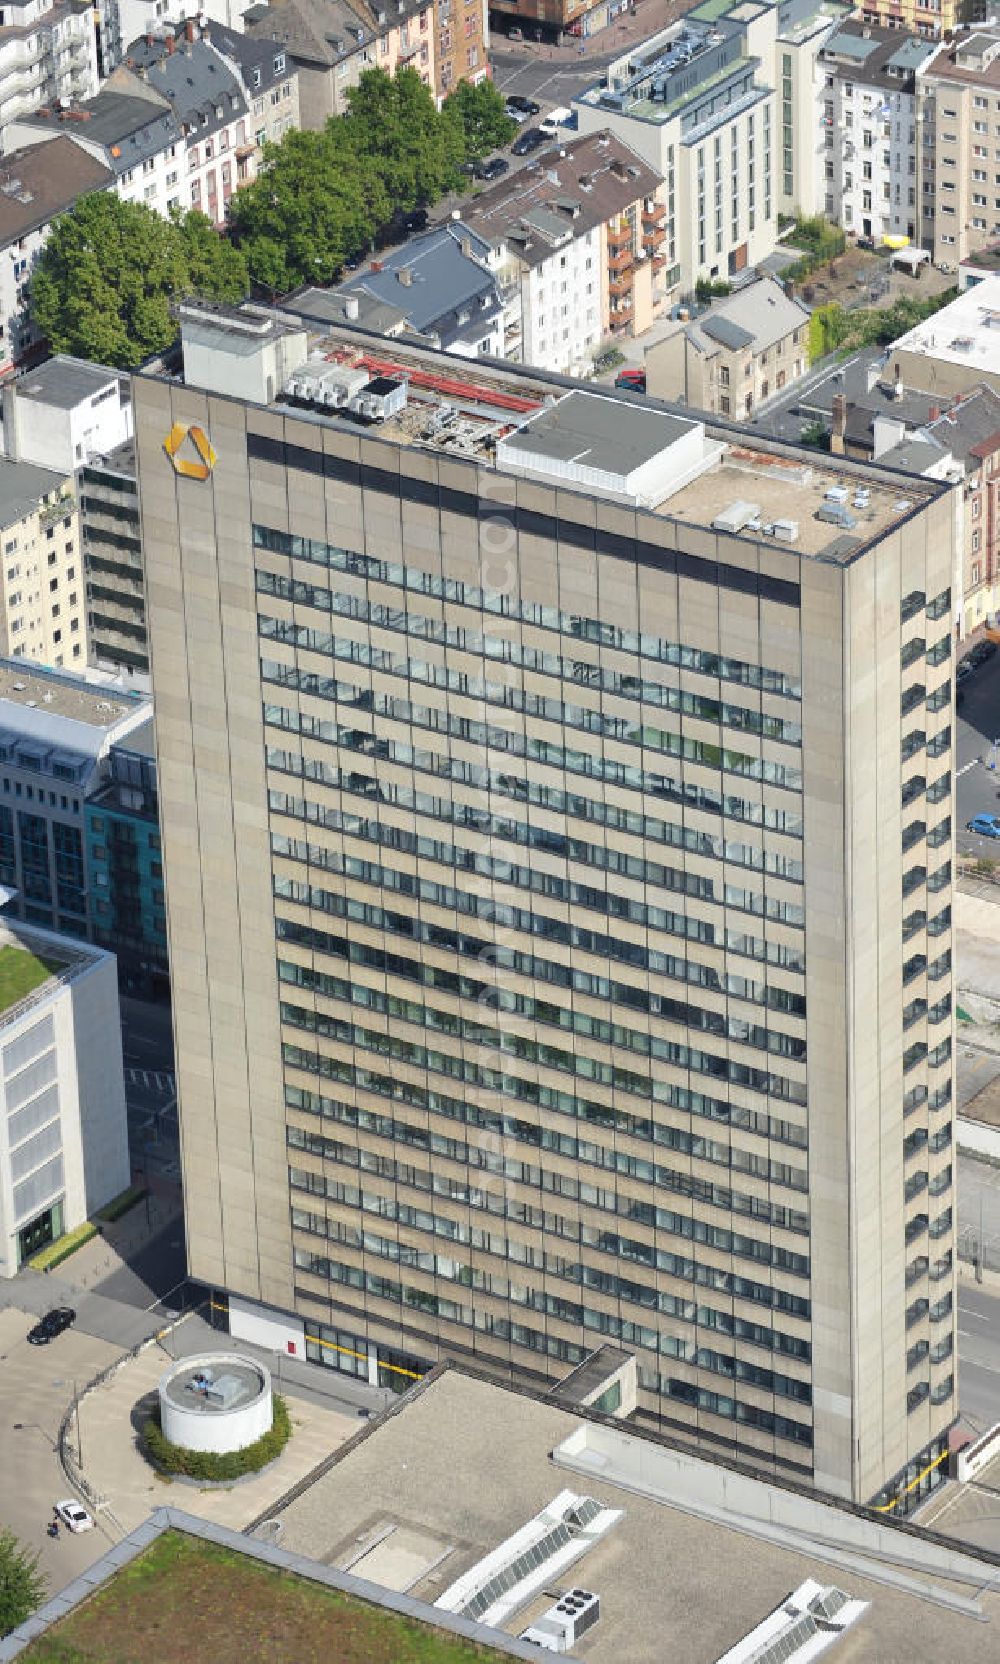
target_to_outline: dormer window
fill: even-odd
[[[261,84],[261,72],[259,68],[255,68],[252,73],[252,84],[255,88],[259,88]]]
[[[280,75],[284,73],[285,69],[286,61],[284,53],[280,53],[275,56],[274,61],[274,71],[275,75]]]

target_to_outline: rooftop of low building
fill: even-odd
[[[1000,275],[991,275],[960,293],[955,299],[899,337],[891,346],[891,356],[894,363],[903,354],[926,358],[929,364],[936,361],[968,368],[971,385],[979,374],[1000,375]]]
[[[57,743],[59,734],[70,722],[79,730],[78,739],[89,729],[94,736],[87,742],[90,748],[101,743],[102,736],[122,726],[133,727],[150,716],[151,704],[147,696],[32,663],[24,658],[0,658],[0,730],[16,728],[38,735],[49,729],[53,743]]]
[[[0,527],[5,529],[23,520],[37,511],[46,500],[59,493],[68,484],[67,477],[59,472],[24,462],[0,458]],[[70,512],[75,504],[68,499],[66,513]]]
[[[822,46],[820,54],[828,70],[832,69],[844,80],[859,84],[862,89],[868,85],[896,91],[911,90],[916,70],[937,50],[937,43],[916,35],[906,35],[895,29],[873,25],[855,17],[841,23]]]
[[[808,326],[810,311],[787,294],[781,284],[769,276],[762,276],[713,304],[710,310],[686,325],[686,334],[699,351],[711,356],[721,348],[727,351],[748,350],[755,355],[766,350],[793,333]]]
[[[121,65],[95,96],[87,101],[44,106],[17,120],[26,132],[36,131],[40,134],[65,133],[103,147],[107,163],[118,176],[165,150],[180,138],[180,129],[170,104],[149,85]]]
[[[666,1657],[697,1664],[733,1657],[772,1657],[744,1641],[763,1622],[790,1605],[789,1593],[806,1585],[837,1591],[863,1609],[833,1649],[843,1664],[906,1660],[908,1664],[981,1664],[1000,1620],[1000,1595],[995,1586],[1000,1557],[940,1538],[790,1483],[763,1478],[737,1463],[712,1461],[670,1435],[634,1431],[630,1423],[561,1403],[555,1395],[497,1384],[462,1366],[444,1364],[402,1398],[394,1410],[342,1447],[265,1516],[284,1548],[449,1609],[488,1578],[514,1592],[504,1619],[485,1617],[515,1637],[540,1617],[561,1591],[578,1586],[599,1596],[601,1616],[572,1652],[594,1664],[658,1664]],[[578,1557],[554,1577],[517,1581],[512,1540],[568,1494],[576,1500],[570,1530],[598,1509],[606,1530],[577,1543]],[[791,1646],[773,1657],[799,1659]]]
[[[70,410],[103,392],[113,383],[117,383],[128,399],[129,378],[126,372],[63,354],[57,354],[17,378],[15,389],[18,400],[34,400],[43,405]]]

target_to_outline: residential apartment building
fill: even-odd
[[[777,229],[776,134],[776,94],[748,38],[755,25],[726,16],[711,24],[693,14],[610,64],[603,83],[574,100],[581,133],[610,130],[665,180],[667,211],[665,223],[663,287],[665,294],[692,289],[698,277],[723,278],[754,264],[773,249]]]
[[[5,0],[0,10],[0,131],[14,119],[38,107],[65,98],[88,98],[98,89],[96,42],[92,7],[81,0],[57,0],[53,5],[44,0]]]
[[[439,1356],[468,1356],[502,1376],[550,1383],[604,1339],[638,1354],[638,1419],[845,1497],[907,1508],[942,1465],[955,1415],[951,952],[951,504],[946,486],[868,468],[524,369],[458,362],[394,341],[394,376],[370,371],[371,337],[342,326],[319,336],[258,320],[251,353],[243,315],[186,308],[185,379],[149,372],[134,383],[184,1170],[191,1275],[257,1310],[301,1317],[307,1340],[416,1378]],[[372,376],[354,399],[291,405],[279,392],[310,358]],[[215,455],[199,478],[177,472],[162,445],[175,424],[200,428]]]
[[[164,894],[152,717],[109,750],[106,780],[86,802],[86,851],[93,940],[116,954],[121,986],[153,997],[169,992]]]
[[[802,377],[808,367],[809,310],[788,296],[776,280],[763,276],[713,305],[707,313],[691,322],[679,324],[675,332],[647,348],[645,359],[648,394],[719,415],[748,418],[764,401]]]
[[[14,893],[4,916],[85,940],[92,932],[86,849],[86,800],[104,781],[110,747],[149,719],[151,710],[148,698],[15,660],[0,660],[0,883]]]
[[[220,226],[233,191],[256,175],[264,142],[277,139],[298,121],[297,76],[282,50],[269,51],[263,64],[249,61],[260,57],[257,48],[245,54],[249,81],[245,83],[240,63],[215,45],[209,28],[190,20],[159,35],[148,35],[130,44],[125,65],[167,101],[183,136],[183,150],[169,188],[178,190],[180,209],[196,208]],[[233,38],[224,34],[231,48]]]
[[[39,358],[45,346],[28,313],[28,291],[31,272],[57,215],[69,209],[82,194],[111,187],[114,177],[105,166],[76,146],[70,138],[61,135],[54,142],[33,144],[4,157],[0,169],[0,380]]]
[[[78,508],[72,475],[23,462],[0,459],[0,541],[3,550],[0,568],[0,653],[42,664],[82,670],[86,663],[86,610]]]
[[[0,144],[5,152],[64,136],[108,170],[112,187],[123,201],[141,202],[165,216],[173,209],[181,209],[185,143],[181,128],[168,101],[152,91],[147,81],[120,67],[95,97],[61,107],[47,106],[10,124],[0,135]]]
[[[826,42],[819,56],[823,75],[822,127],[824,138],[823,212],[850,234],[880,242],[885,235],[916,240],[920,234],[919,181],[916,75],[934,52],[934,45],[915,37],[901,38],[898,32],[852,21],[841,24]]]
[[[864,23],[902,31],[910,31],[928,39],[936,39],[948,35],[959,26],[959,16],[970,16],[970,7],[959,0],[863,0],[861,15]],[[973,8],[977,0],[972,0]]]
[[[486,260],[500,282],[504,300],[504,341],[500,355],[557,372],[580,373],[589,370],[602,342],[616,336],[639,335],[663,310],[667,205],[663,178],[618,138],[604,130],[567,143],[557,154],[531,164],[477,196],[464,213],[463,223],[483,247]]]
[[[353,298],[359,309],[379,308],[391,319],[401,312],[406,330],[420,334],[435,345],[462,357],[503,356],[503,311],[497,280],[484,261],[485,251],[460,222],[453,222],[411,239],[389,256],[371,261],[369,269],[329,292],[348,309]]]
[[[0,927],[0,954],[5,992],[0,1018],[0,1277],[11,1278],[32,1255],[80,1225],[129,1186],[130,1172],[118,988],[112,955],[5,921]]]
[[[34,540],[38,547],[44,529],[48,590],[44,585],[17,641],[9,639],[5,651],[27,651],[32,658],[82,669],[84,663],[130,675],[148,670],[134,450],[130,446],[132,419],[129,378],[121,372],[58,354],[3,389],[3,449],[8,461],[0,469],[19,467],[22,472],[9,474],[12,483],[24,478],[29,495],[58,481],[55,509],[42,503],[38,514],[47,521]],[[25,575],[33,569],[31,560],[19,562],[15,586],[25,600],[32,587],[23,588]],[[58,510],[73,517],[64,541],[54,528]],[[66,610],[72,596],[69,631],[74,650],[66,657]],[[37,482],[22,467],[28,463],[42,478]],[[21,552],[31,544],[22,529]],[[13,587],[7,576],[7,597]]]
[[[609,64],[602,82],[574,100],[581,132],[607,127],[666,179],[668,211],[666,244],[668,290],[690,291],[699,277],[723,279],[757,263],[774,249],[778,214],[818,212],[823,140],[817,116],[820,49],[848,9],[829,0],[790,0],[781,6],[764,1],[751,7],[706,0],[652,39],[640,42]]]
[[[302,128],[320,131],[330,117],[346,113],[347,93],[367,70],[378,68],[391,75],[402,65],[414,68],[428,87],[436,91],[436,37],[433,0],[389,0],[369,6],[364,0],[273,0],[271,5],[256,7],[246,21],[250,36],[280,43],[298,74]]]
[[[436,88],[439,99],[444,99],[463,80],[476,84],[491,76],[488,54],[489,48],[489,0],[434,0],[433,11],[435,39]]]
[[[1000,236],[1000,31],[979,29],[941,47],[921,68],[917,78],[918,122],[921,137],[919,166],[921,214],[920,243],[930,251],[935,262],[957,268],[959,262]]]

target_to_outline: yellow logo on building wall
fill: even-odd
[[[217,454],[201,426],[175,423],[164,443],[164,449],[177,475],[203,481],[208,478],[217,460]],[[199,460],[179,457],[180,448],[188,437]]]

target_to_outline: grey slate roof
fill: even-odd
[[[443,348],[483,327],[500,311],[500,298],[495,278],[477,259],[462,252],[462,226],[449,225],[410,239],[408,243],[382,261],[382,271],[366,271],[339,287],[341,293],[370,297],[393,308],[402,309],[411,328],[423,334],[437,335]],[[464,324],[459,315],[468,312],[470,316]]]
[[[148,85],[126,71],[119,70],[95,97],[66,111],[42,110],[20,119],[28,126],[50,134],[57,125],[59,131],[104,147],[104,161],[118,176],[155,155],[180,139],[180,129],[169,103],[151,91]]]
[[[1000,447],[1000,395],[990,387],[983,385],[966,394],[939,417],[926,425],[924,432],[972,469],[978,463],[977,448],[988,450]]]
[[[753,344],[754,340],[753,334],[734,321],[726,317],[710,315],[701,321],[701,328],[703,332],[726,347],[736,350]]]
[[[328,68],[354,55],[385,33],[390,25],[396,26],[425,6],[427,0],[403,0],[402,9],[378,0],[374,8],[362,0],[273,0],[272,4],[255,6],[244,18],[244,23],[255,38],[265,37],[282,42],[294,60]]]
[[[919,437],[912,437],[904,440],[881,455],[878,460],[880,465],[915,474],[923,474],[926,469],[940,462],[944,453],[939,446]]]
[[[290,64],[281,45],[260,36],[251,36],[213,21],[209,30],[211,43],[226,57],[238,65],[247,89],[255,94],[262,93],[283,82],[296,73],[294,65]]]
[[[239,78],[220,53],[205,39],[186,41],[183,25],[178,30],[173,51],[169,51],[167,37],[155,37],[151,45],[146,35],[128,45],[126,60],[129,66],[146,71],[150,85],[167,99],[179,123],[196,140],[206,137],[230,122],[247,114],[248,107]]]
[[[311,287],[283,300],[280,307],[283,312],[290,312],[311,323],[322,325],[351,323],[384,335],[397,332],[407,325],[407,313],[403,307],[384,300],[355,285],[349,290],[343,287],[326,289]],[[357,317],[350,317],[347,308],[348,292],[352,295],[358,306]]]
[[[26,463],[0,459],[0,526],[5,528],[21,520],[36,509],[45,496],[60,489],[65,484],[65,477],[57,472]]]

